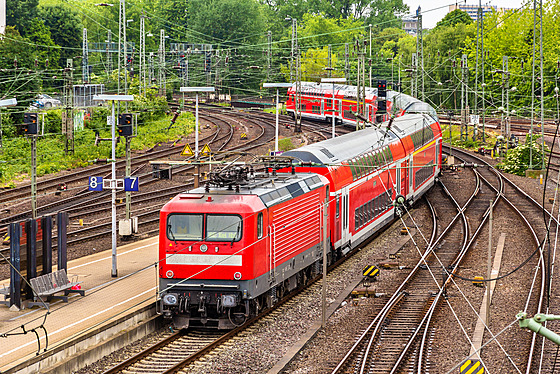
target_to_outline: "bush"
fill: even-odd
[[[296,145],[294,145],[291,138],[282,138],[284,139],[279,139],[278,146],[280,151],[288,151],[296,148]]]
[[[540,136],[527,134],[525,144],[520,144],[515,148],[509,150],[503,162],[498,165],[498,168],[509,173],[524,176],[527,169],[529,170],[531,154],[532,156],[532,165],[533,169],[541,169],[543,162],[543,157],[542,144],[539,140]],[[545,144],[545,153],[548,149]]]

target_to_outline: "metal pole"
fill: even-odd
[[[335,126],[336,121],[335,118],[335,93],[334,95],[335,89],[335,83],[333,82],[332,101],[332,138],[334,138],[336,137]]]
[[[490,302],[491,298],[490,291],[491,293],[490,286],[491,273],[492,267],[491,263],[492,253],[492,237],[493,215],[493,203],[490,199],[489,216],[489,235],[487,259],[487,276],[486,289],[487,293],[486,306],[486,318],[485,322],[487,327],[489,325],[490,307]]]
[[[278,144],[279,138],[278,140],[279,134],[279,108],[278,110],[279,104],[279,90],[277,87],[276,102],[276,118],[275,137],[275,155],[277,154],[278,150]]]
[[[32,134],[31,139],[31,179],[32,211],[32,218],[35,219],[37,218],[37,204],[36,173],[36,136]]]
[[[329,197],[327,193],[325,200],[325,203],[323,209],[323,269],[322,292],[322,327],[325,328],[326,322],[326,288],[327,280],[326,282],[327,270],[327,227],[328,211],[327,213],[328,205],[328,201]]]
[[[111,202],[112,224],[112,268],[111,277],[117,277],[117,247],[116,224],[116,190],[114,185],[111,185]],[[112,146],[111,153],[112,157],[111,164],[111,175],[112,183],[115,183],[116,175],[116,154],[115,149],[116,145],[115,130],[115,102],[112,100],[111,132],[111,142]]]
[[[369,28],[369,87],[372,87],[372,66],[371,62],[372,58],[372,26],[370,23]]]
[[[125,139],[126,145],[125,143],[126,148],[126,164],[125,173],[126,177],[130,177],[131,173],[131,153],[130,144],[131,140],[129,136],[125,137]],[[131,194],[130,190],[125,192],[126,203],[125,207],[126,213],[126,219],[130,221],[131,215]]]
[[[199,121],[199,103],[198,98],[199,96],[197,92],[196,94],[196,98],[195,125],[195,158],[199,159],[198,158],[199,154],[199,139],[198,135]]]

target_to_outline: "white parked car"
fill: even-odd
[[[50,109],[50,108],[59,106],[62,104],[60,100],[54,98],[46,94],[39,94],[36,99],[32,102],[31,106],[36,108],[39,109]]]

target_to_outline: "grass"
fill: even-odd
[[[74,146],[74,154],[64,155],[65,141],[61,134],[50,134],[37,138],[37,175],[40,176],[64,170],[86,166],[92,163],[96,158],[111,158],[111,143],[104,141],[95,147],[95,131],[87,127],[75,133]],[[194,125],[194,116],[190,113],[182,113],[178,118],[173,127],[168,130],[172,116],[165,115],[138,128],[138,135],[131,140],[131,150],[142,150],[152,147],[157,144],[179,139],[193,131]],[[0,187],[14,187],[16,182],[29,178],[31,171],[31,141],[24,137],[3,140],[3,151],[0,155]],[[125,153],[125,141],[120,141],[116,148],[117,157],[123,157]],[[104,127],[100,132],[100,138],[111,138],[110,129]]]

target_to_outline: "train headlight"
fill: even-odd
[[[222,303],[223,307],[230,307],[228,308],[234,307],[238,305],[237,298],[235,295],[222,295]]]
[[[172,293],[167,293],[169,294],[165,294],[162,299],[164,305],[173,306],[178,304],[178,297],[177,295]]]
[[[174,276],[174,272],[172,270],[168,270],[166,273],[166,277],[168,278],[172,278]]]
[[[200,247],[200,251],[204,253],[205,252],[206,252],[208,248],[206,244],[202,244]]]
[[[239,272],[235,272],[234,275],[234,279],[236,280],[240,280],[242,278],[242,274]]]

